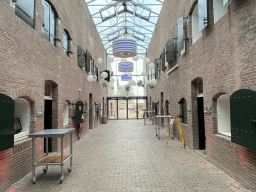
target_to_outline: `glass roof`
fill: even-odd
[[[98,31],[106,50],[107,50],[107,54],[112,55],[112,41],[125,36],[128,38],[131,38],[137,41],[137,51],[138,55],[144,57],[149,44],[153,33],[164,2],[164,0],[133,0],[124,2],[109,0],[85,0],[96,26]]]

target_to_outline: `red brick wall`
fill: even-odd
[[[0,93],[8,95],[14,99],[22,97],[31,101],[31,133],[37,132],[44,129],[44,117],[36,117],[36,109],[44,109],[44,84],[47,79],[55,85],[53,103],[53,128],[63,129],[63,102],[67,100],[74,103],[79,100],[89,102],[89,93],[93,93],[93,102],[102,103],[102,98],[106,96],[106,90],[101,88],[99,82],[88,83],[87,78],[87,73],[78,66],[77,61],[77,46],[80,45],[89,50],[95,62],[100,56],[106,62],[106,52],[84,0],[53,0],[51,1],[62,21],[58,25],[57,37],[62,40],[63,36],[63,29],[67,29],[71,35],[72,41],[71,50],[73,53],[72,57],[67,57],[63,52],[63,42],[60,43],[60,47],[55,47],[43,37],[42,26],[44,19],[44,7],[41,0],[35,0],[35,23],[34,30],[21,19],[15,15],[15,10],[10,4],[10,0],[1,0],[0,7],[0,42],[1,46],[0,55]],[[32,158],[31,139],[25,139],[15,143],[13,148],[0,152],[0,190],[4,189],[31,171]],[[43,139],[36,139],[36,159],[38,160],[43,157]],[[85,115],[85,122],[83,125],[83,135],[89,130],[88,120],[89,116]],[[59,150],[60,144],[60,140],[53,140],[53,151]],[[100,71],[106,69],[105,64],[96,64]],[[65,138],[64,146],[69,146],[69,138]],[[77,135],[73,134],[73,141],[77,140]],[[96,117],[94,117],[94,126],[97,126]],[[79,89],[81,89],[80,99],[79,97]]]
[[[243,88],[256,89],[255,76],[256,65],[254,61],[256,56],[255,42],[256,34],[254,28],[256,16],[256,2],[252,0],[242,1],[236,0],[232,0],[228,7],[228,12],[214,25],[213,18],[212,8],[210,11],[210,20],[209,26],[204,29],[201,38],[193,44],[187,42],[186,47],[186,51],[183,55],[178,57],[172,64],[178,64],[180,67],[168,75],[167,72],[170,68],[161,74],[154,89],[148,89],[148,96],[152,98],[152,102],[156,102],[160,101],[160,93],[164,91],[164,101],[169,99],[170,115],[179,114],[180,109],[178,102],[184,97],[187,102],[187,106],[191,106],[192,111],[187,113],[187,125],[183,126],[186,143],[190,149],[198,149],[199,145],[198,138],[198,128],[197,111],[195,79],[199,78],[203,78],[203,84],[204,106],[209,106],[213,109],[210,114],[204,113],[205,123],[206,147],[208,160],[250,189],[256,189],[255,179],[256,159],[256,152],[237,145],[231,142],[230,137],[221,135],[217,133],[216,107],[216,100],[221,94],[225,93],[230,95],[237,90]],[[161,52],[165,46],[166,41],[171,37],[177,37],[177,21],[179,17],[186,17],[192,13],[196,0],[186,1],[188,0],[171,0],[165,2],[146,55],[152,60],[160,57]],[[191,23],[187,23],[188,37],[192,37]],[[178,138],[178,129],[174,130],[174,136]]]

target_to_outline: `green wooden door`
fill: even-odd
[[[256,92],[251,90],[243,89],[235,92],[231,95],[230,99],[231,121],[231,140],[232,142],[256,151]]]
[[[0,151],[2,151],[13,147],[14,145],[14,100],[6,95],[0,94]]]

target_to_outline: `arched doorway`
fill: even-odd
[[[55,82],[48,80],[44,82],[46,83],[45,84],[44,111],[44,129],[57,129],[58,123],[57,124],[58,115],[57,102],[58,98],[57,97],[58,93],[57,85]],[[58,151],[57,150],[57,140],[53,142],[52,138],[48,138],[48,152]],[[46,138],[44,138],[44,152],[46,152]],[[54,142],[54,147],[53,145]]]
[[[196,79],[192,81],[192,89],[191,87],[192,93],[192,102],[193,106],[192,111],[192,116],[193,120],[192,122],[193,130],[198,130],[198,135],[197,132],[193,132],[193,136],[194,138],[198,138],[198,141],[194,140],[194,148],[197,149],[204,150],[206,147],[205,127],[204,120],[204,107],[203,88],[203,79],[201,78],[196,78]]]

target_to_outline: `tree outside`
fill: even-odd
[[[122,85],[124,86],[120,86],[120,88],[117,93],[117,97],[118,96],[126,97],[127,96],[127,92],[125,90],[125,86],[127,85]],[[132,86],[130,92],[128,95],[129,96],[135,96],[134,89]]]

